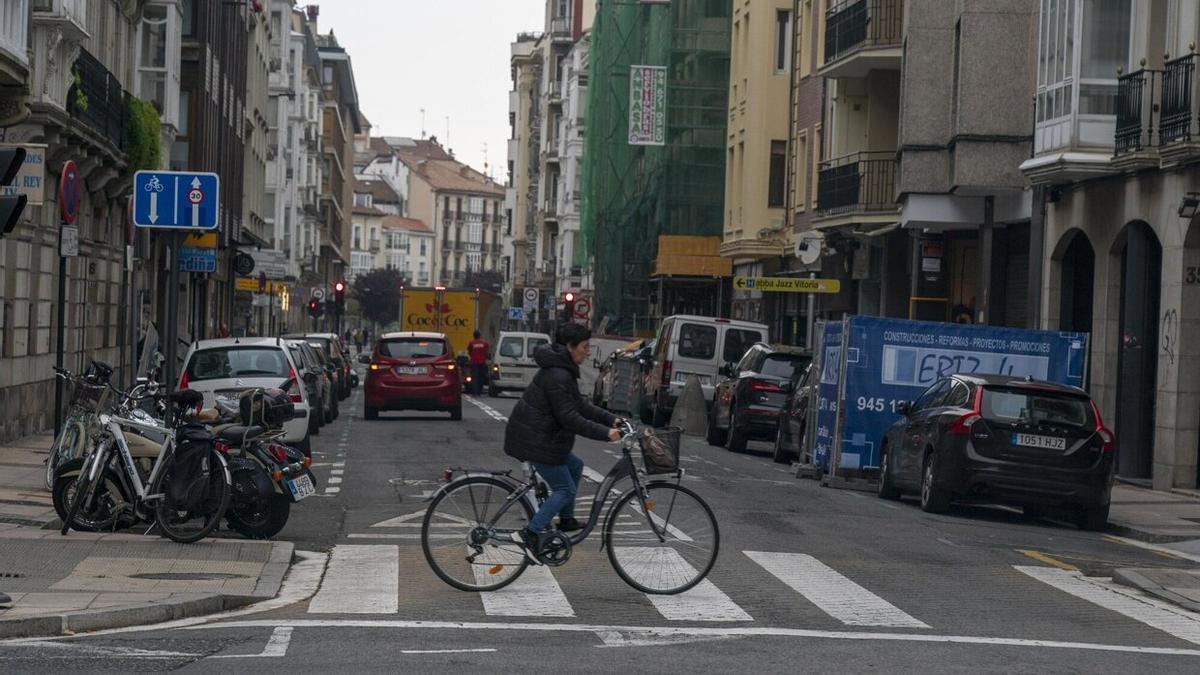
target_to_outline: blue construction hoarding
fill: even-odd
[[[833,447],[837,422],[842,344],[843,326],[842,322],[830,322],[825,324],[821,336],[821,351],[818,356],[820,371],[820,378],[817,390],[816,413],[816,428],[813,437],[813,464],[826,469]]]
[[[841,331],[832,331],[826,326],[824,359],[830,358],[832,348],[841,358],[841,368],[823,367],[818,404],[818,439],[813,454],[822,449],[820,434],[836,413],[830,415],[824,408],[843,409],[832,436],[837,440],[840,469],[878,468],[880,458],[879,444],[888,428],[900,417],[895,408],[900,401],[912,401],[942,376],[958,373],[998,374],[1025,377],[1084,387],[1088,334],[853,316],[847,318]],[[836,389],[841,390],[829,402],[824,398]],[[826,384],[826,374],[836,377],[836,383]]]

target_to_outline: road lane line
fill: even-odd
[[[530,566],[512,583],[500,589],[478,594],[483,602],[485,613],[490,616],[547,617],[575,617],[574,611],[548,567],[540,566]],[[477,581],[481,584],[491,581],[486,567],[475,564],[472,568]]]
[[[1035,639],[917,633],[894,633],[867,631],[839,631],[775,627],[632,626],[594,624],[549,623],[422,621],[418,620],[312,619],[265,619],[228,622],[191,626],[185,630],[226,629],[258,627],[290,626],[299,628],[404,629],[438,631],[442,633],[453,630],[480,631],[504,631],[560,633],[639,633],[678,636],[748,636],[898,642],[1021,647],[1035,649],[1062,649],[1107,652],[1200,657],[1200,649],[1122,645]]]
[[[219,655],[208,657],[217,659],[236,658],[274,658],[285,657],[289,646],[294,628],[286,626],[279,626],[274,629],[267,643],[262,652],[258,654],[236,655]]]
[[[914,618],[810,555],[793,553],[744,551],[747,556],[781,581],[798,592],[826,613],[848,625],[863,626],[882,626],[900,628],[931,628],[926,624]]]
[[[443,649],[421,650],[400,650],[400,653],[412,655],[425,654],[447,654],[470,653],[493,653],[499,651],[494,648],[466,648],[462,649]]]
[[[1075,566],[1061,561],[1047,554],[1034,550],[1016,549],[1016,551],[1030,558],[1051,566],[1068,571],[1075,571],[1079,569]]]
[[[1151,601],[1092,581],[1084,577],[1080,572],[1036,566],[1013,566],[1020,572],[1064,592],[1125,616],[1181,639],[1196,644],[1200,644],[1200,618],[1168,605]]]
[[[753,621],[752,617],[710,581],[706,579],[687,591],[676,595],[645,594],[661,615],[669,621]],[[693,578],[697,571],[674,549],[662,547],[617,547],[616,553],[626,571],[635,579],[653,572],[654,568],[676,569],[683,573],[685,578]],[[625,559],[627,553],[631,558]]]
[[[386,614],[398,612],[399,576],[399,549],[398,545],[367,544],[363,545],[335,545],[327,569],[319,590],[310,603],[308,613]]]

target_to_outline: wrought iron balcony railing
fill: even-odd
[[[1116,122],[1114,138],[1114,153],[1119,155],[1137,152],[1157,145],[1155,134],[1155,122],[1162,71],[1145,69],[1121,75],[1118,79],[1116,102]]]
[[[898,45],[902,42],[903,0],[844,0],[831,6],[826,13],[825,46],[825,64],[830,63],[860,48]]]
[[[1164,145],[1179,141],[1189,141],[1196,136],[1197,111],[1195,107],[1196,101],[1195,90],[1195,72],[1196,54],[1190,54],[1165,63],[1162,81],[1162,91],[1159,128],[1160,132],[1160,143]]]
[[[81,48],[73,68],[78,77],[69,90],[67,102],[68,113],[104,136],[118,148],[125,150],[125,93],[117,76],[111,72],[95,57],[86,50]]]
[[[885,211],[895,209],[896,166],[895,153],[890,151],[876,152],[861,152],[822,162],[818,174],[817,211],[821,216],[863,211]]]

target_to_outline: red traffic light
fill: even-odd
[[[575,301],[575,294],[572,292],[565,292],[563,298],[566,303],[571,303]]]
[[[310,300],[309,305],[310,310],[316,310],[318,306],[318,301],[314,299],[315,300]]]
[[[340,280],[334,283],[334,292],[340,294],[345,292],[346,286],[345,282]]]

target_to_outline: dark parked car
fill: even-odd
[[[739,362],[722,366],[720,372],[724,379],[717,386],[710,411],[706,441],[713,445],[726,445],[733,452],[744,452],[748,440],[775,440],[779,416],[795,370],[807,366],[812,358],[805,352],[777,350],[763,343],[757,343],[750,347]]]
[[[923,511],[944,512],[953,499],[1008,503],[1023,506],[1027,514],[1038,517],[1051,508],[1074,508],[1078,526],[1088,530],[1102,529],[1107,522],[1114,468],[1113,437],[1087,393],[1077,388],[1045,382],[994,375],[955,375],[938,380],[914,402],[899,402],[895,408],[904,416],[889,429],[882,443],[879,496],[893,500],[906,491],[919,492]]]
[[[774,461],[780,463],[788,463],[799,459],[807,431],[808,414],[811,407],[819,377],[817,369],[811,363],[802,368],[796,368],[791,379],[789,390],[786,395],[780,414],[773,456]]]
[[[341,339],[338,335],[331,333],[285,334],[284,339],[304,339],[314,346],[323,350],[325,354],[337,367],[339,371],[337,384],[335,388],[338,400],[345,400],[351,392],[351,367],[349,358],[344,351],[341,345]]]

